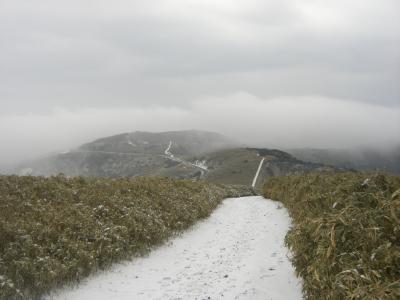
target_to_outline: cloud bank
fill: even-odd
[[[333,98],[390,106],[400,106],[400,2],[396,0],[328,0],[324,1],[272,0],[156,0],[152,1],[136,0],[25,1],[21,0],[1,0],[0,8],[0,99],[2,106],[1,114],[25,112],[46,113],[58,107],[73,110],[77,108],[143,107],[153,105],[187,107],[199,97],[220,96],[245,91],[262,99],[316,95]]]
[[[400,144],[400,109],[345,101],[337,99],[314,97],[261,99],[245,92],[223,97],[200,98],[187,108],[154,106],[146,108],[86,109],[75,111],[59,109],[47,114],[28,114],[7,116],[0,119],[0,135],[2,139],[2,162],[26,159],[54,151],[63,151],[100,137],[139,130],[146,131],[162,131],[192,129],[199,129],[219,132],[252,146],[287,148],[307,147],[340,148],[358,147],[387,148]]]
[[[155,0],[151,1],[137,0],[43,0],[39,1],[1,0],[0,5],[0,137],[2,142],[0,162],[28,158],[60,149],[70,148],[92,139],[126,131],[143,130],[159,131],[195,128],[221,132],[248,143],[276,147],[348,147],[368,145],[381,148],[397,143],[399,134],[400,78],[400,2],[396,0],[306,0]]]

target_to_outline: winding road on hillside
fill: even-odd
[[[302,299],[300,281],[295,277],[293,268],[287,256],[289,251],[284,247],[284,237],[290,225],[290,218],[280,203],[265,199],[259,196],[226,199],[213,213],[208,219],[199,222],[181,235],[173,239],[167,244],[152,251],[148,257],[138,258],[116,265],[107,271],[99,273],[89,278],[76,287],[62,290],[48,297],[48,299],[83,299],[87,300],[118,299],[225,299],[256,299],[291,300]]]
[[[205,174],[208,170],[207,165],[206,167],[205,162],[201,162],[197,161],[194,163],[186,161],[180,158],[174,156],[171,152],[171,150],[173,143],[174,142],[170,141],[168,146],[164,152],[165,156],[164,157],[173,161],[178,162],[187,166],[193,167],[199,169],[201,173],[200,179],[201,178],[203,178]]]

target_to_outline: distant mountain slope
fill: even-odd
[[[177,159],[178,157],[182,159],[218,150],[235,147],[239,144],[224,136],[216,133],[192,130],[186,131],[164,132],[160,133],[140,132],[127,133],[99,139],[83,145],[76,149],[22,165],[17,168],[16,173],[38,175],[52,175],[63,173],[68,176],[82,175],[87,176],[118,177],[125,176],[132,177],[136,176],[151,175],[168,176],[182,178],[190,178],[198,175],[199,168],[186,163],[182,167],[182,162]],[[172,171],[176,165],[178,170]]]
[[[306,161],[333,165],[339,167],[348,168],[358,170],[376,170],[389,172],[395,174],[400,174],[400,146],[399,146],[392,149],[383,151],[364,149],[357,150],[353,149],[345,150],[347,149],[311,149],[307,148],[299,149],[291,149],[287,151],[299,159]]]
[[[137,132],[122,134],[97,140],[93,142],[82,145],[78,150],[85,151],[93,151],[116,152],[149,154],[163,154],[168,147],[171,141],[174,154],[183,157],[188,157],[202,154],[221,149],[230,148],[239,144],[224,136],[217,133],[203,131],[191,130],[189,131],[176,131],[156,133],[144,132],[137,131]]]
[[[316,163],[310,163],[299,160],[288,153],[278,150],[254,148],[237,148],[233,149],[219,151],[196,158],[197,159],[205,161],[209,171],[205,176],[206,180],[213,182],[251,185],[252,182],[261,160],[265,158],[256,183],[256,188],[260,187],[264,184],[268,177],[275,176],[313,171],[336,171],[340,169]]]
[[[126,176],[127,177],[133,177],[141,175],[150,175],[160,168],[168,166],[171,162],[159,156],[142,154],[137,155],[128,153],[113,153],[90,151],[92,152],[72,151],[70,152],[61,154],[35,161],[24,167],[20,170],[20,174],[41,175],[48,176],[62,173],[68,176],[79,176],[118,177]]]
[[[47,176],[62,173],[68,176],[125,177],[148,176],[163,176],[175,178],[203,179],[207,181],[219,183],[251,185],[262,159],[264,160],[256,181],[256,188],[261,187],[268,177],[317,170],[338,170],[335,168],[326,166],[321,164],[304,162],[283,151],[267,149],[245,148],[239,147],[238,144],[219,134],[215,133],[199,131],[179,131],[175,132],[154,133],[142,132],[127,133],[104,138],[85,144],[74,150],[38,160],[22,166],[17,170],[19,174],[43,175]]]

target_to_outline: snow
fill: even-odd
[[[256,173],[252,183],[252,187],[254,188],[256,184],[261,168],[265,159],[264,157],[260,162],[259,166]]]
[[[135,147],[138,146],[131,141],[129,139],[127,143],[133,147]]]
[[[178,158],[174,157],[174,156],[170,151],[170,150],[172,146],[172,141],[170,141],[168,146],[164,152],[166,156],[165,157],[171,160],[182,163],[186,163],[184,161]]]
[[[77,287],[65,289],[51,295],[46,299],[87,299],[91,300],[114,299],[248,299],[255,300],[259,299],[290,300],[302,299],[300,280],[295,277],[293,268],[287,257],[288,251],[283,244],[285,235],[290,225],[290,219],[286,211],[279,203],[256,196],[226,199],[209,218],[198,223],[180,236],[173,239],[167,244],[151,252],[148,257],[136,258],[131,261],[116,265],[109,270],[93,276]]]
[[[363,187],[368,186],[368,184],[370,180],[368,177],[367,180],[366,178],[362,184]]]
[[[170,141],[168,146],[164,152],[166,158],[167,158],[173,161],[177,162],[200,169],[203,176],[204,172],[202,171],[208,171],[208,168],[205,160],[202,161],[196,160],[194,163],[188,162],[180,158],[174,156],[170,151],[173,143]]]
[[[21,170],[20,170],[19,174],[22,176],[28,176],[32,174],[33,173],[33,169],[31,168],[25,168]]]
[[[201,160],[196,160],[193,164],[193,166],[200,168],[206,171],[208,170],[208,168],[206,164],[207,161],[205,160],[199,161]]]
[[[170,141],[168,146],[164,153],[166,154],[164,155],[171,156],[173,155],[171,153],[170,150],[172,146],[172,141]]]

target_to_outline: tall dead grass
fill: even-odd
[[[287,208],[293,220],[293,226],[286,236],[286,242],[293,253],[293,262],[297,272],[304,280],[303,291],[306,299],[400,299],[400,177],[378,174],[352,173],[326,174],[316,174],[298,175],[272,178],[264,185],[264,197],[282,201]]]
[[[69,282],[76,282],[98,269],[104,269],[114,262],[147,252],[153,247],[180,230],[187,228],[199,219],[208,216],[224,197],[245,195],[251,193],[250,188],[224,187],[205,183],[163,178],[115,179],[84,178],[80,177],[70,179],[60,176],[48,178],[34,177],[0,176],[0,299],[36,299],[51,289]]]

